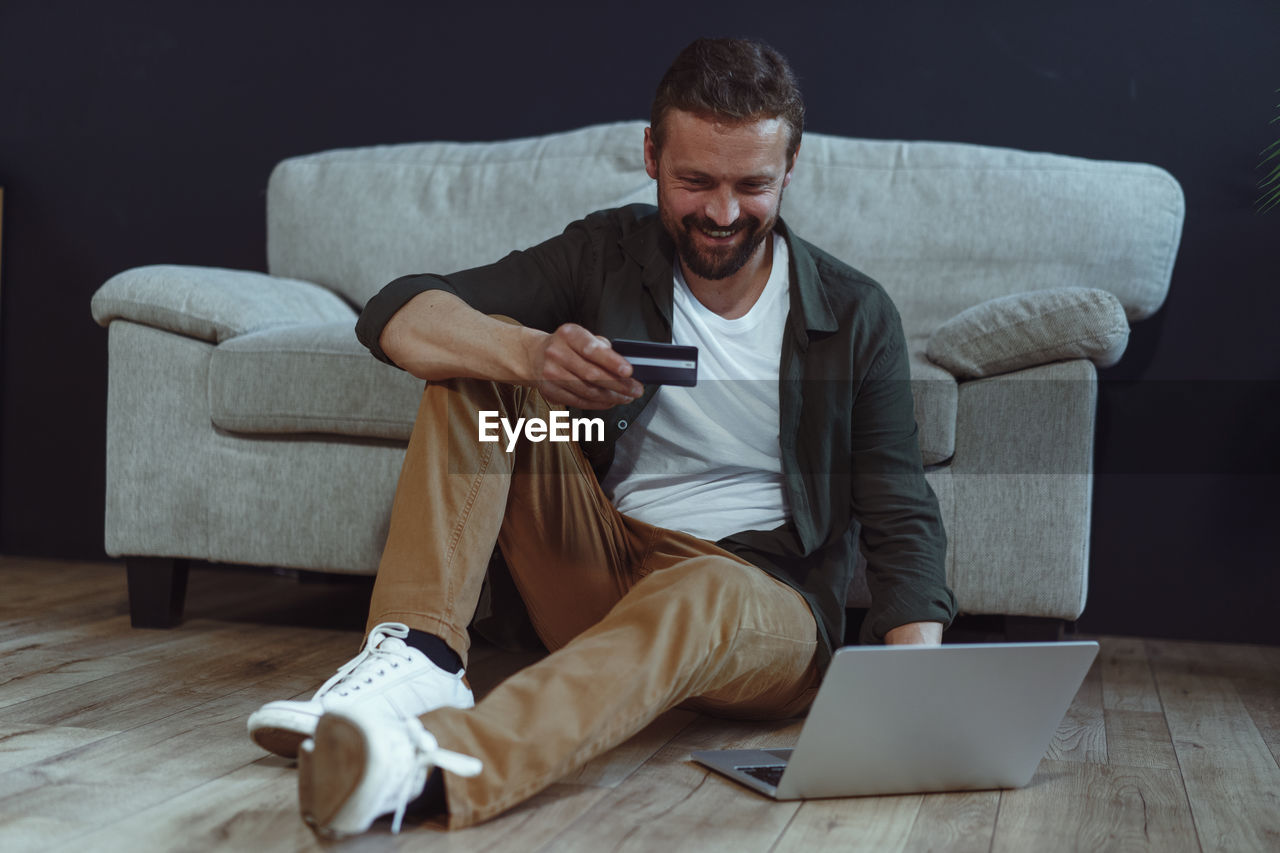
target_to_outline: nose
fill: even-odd
[[[736,222],[740,214],[740,208],[736,196],[730,188],[721,188],[708,199],[704,213],[706,217],[721,226],[729,226]]]

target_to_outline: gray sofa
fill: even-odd
[[[167,625],[180,619],[187,559],[366,574],[376,573],[398,471],[422,384],[375,360],[357,342],[352,328],[360,306],[385,283],[404,273],[472,267],[548,237],[591,210],[656,198],[641,158],[642,122],[625,122],[530,139],[491,143],[429,143],[333,151],[285,160],[271,174],[267,197],[268,273],[174,266],[129,269],[106,282],[92,300],[93,317],[110,330],[105,550],[127,560],[134,624]],[[794,231],[881,281],[899,306],[910,345],[922,454],[949,532],[948,575],[963,614],[1004,614],[1012,623],[1053,626],[1078,618],[1086,602],[1097,371],[1121,357],[1131,323],[1149,317],[1164,301],[1181,232],[1185,204],[1178,183],[1160,168],[958,144],[858,140],[807,133],[782,213]],[[850,591],[850,604],[866,604],[867,590],[859,580]]]

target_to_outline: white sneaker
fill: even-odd
[[[464,672],[449,673],[432,662],[421,652],[405,644],[409,628],[400,623],[381,623],[371,631],[360,654],[344,665],[308,701],[283,700],[267,703],[248,718],[248,729],[251,739],[265,750],[287,758],[297,757],[300,744],[315,733],[318,721],[325,713],[338,710],[369,709],[392,718],[413,718],[440,707],[470,708],[475,704],[472,692],[463,680]]]
[[[414,718],[395,720],[364,707],[326,714],[319,723],[314,739],[304,740],[299,753],[299,806],[304,821],[325,837],[338,837],[365,832],[380,815],[393,814],[392,833],[398,833],[407,804],[422,793],[430,770],[434,767],[463,776],[476,776],[483,768],[478,759],[440,748],[434,737]]]

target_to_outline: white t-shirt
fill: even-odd
[[[789,252],[785,239],[774,232],[772,271],[762,294],[744,317],[729,320],[705,308],[690,291],[677,261],[674,268],[673,343],[699,347],[697,387],[662,386],[634,424],[616,441],[615,460],[602,486],[620,512],[656,526],[682,531],[713,541],[742,530],[773,530],[789,518],[780,460],[778,386],[782,341],[789,308]]]

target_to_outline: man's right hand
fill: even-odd
[[[631,378],[632,369],[629,363],[613,350],[608,340],[593,334],[581,326],[571,323],[562,325],[553,333],[545,335],[527,345],[528,372],[527,376],[548,402],[583,409],[605,409],[634,400],[643,393],[643,385]]]

